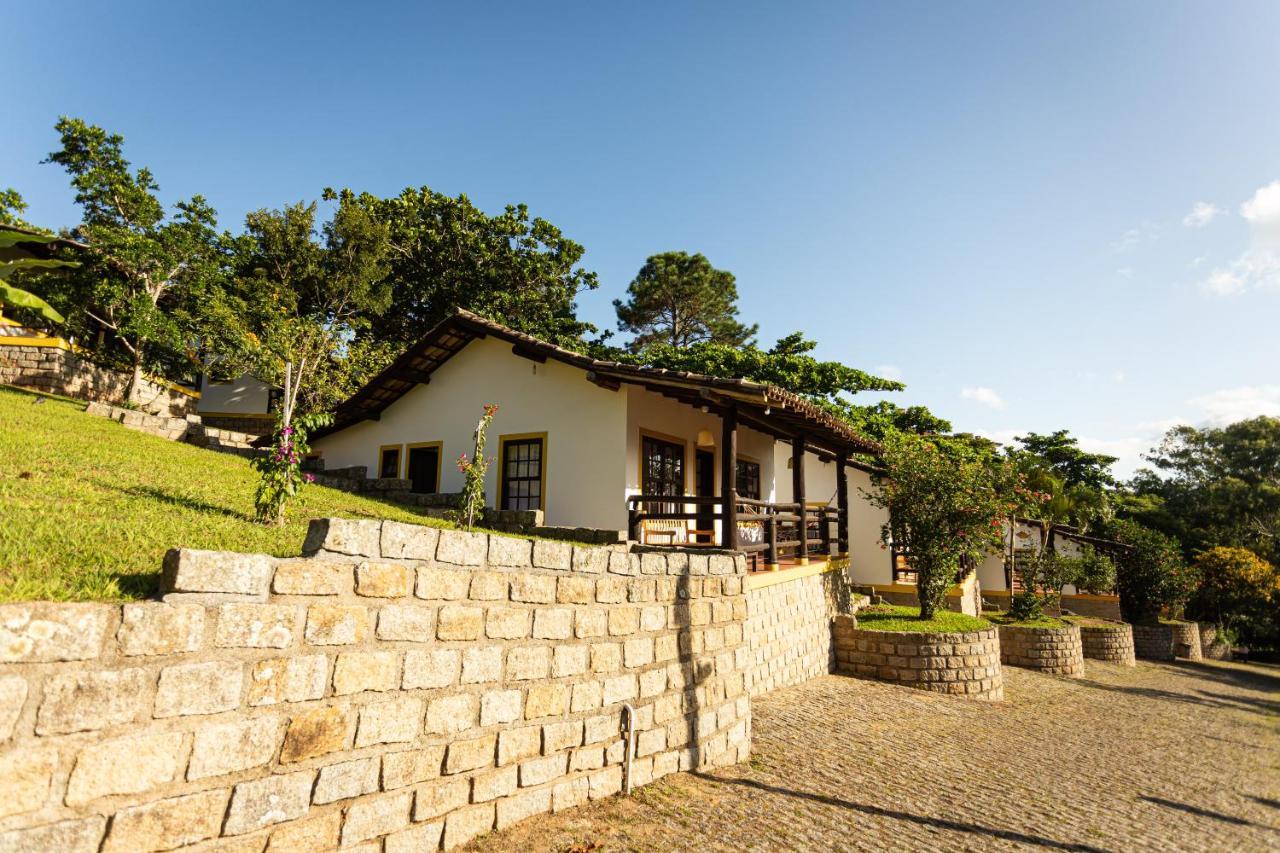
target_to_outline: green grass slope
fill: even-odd
[[[305,487],[301,498],[289,506],[287,523],[278,529],[253,522],[253,496],[258,477],[245,459],[135,432],[106,419],[85,415],[83,403],[40,396],[0,385],[0,600],[114,600],[144,597],[155,590],[164,554],[171,546],[267,553],[283,557],[299,554],[309,519],[318,517],[381,518],[439,525],[403,506],[317,486]]]

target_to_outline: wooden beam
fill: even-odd
[[[516,355],[533,361],[539,363],[545,363],[548,356],[544,353],[521,344],[517,343],[512,346],[512,352]]]
[[[798,560],[801,565],[808,564],[807,535],[807,519],[805,489],[804,460],[806,445],[806,438],[802,434],[792,440],[792,468],[793,490],[792,501],[799,505],[800,520],[797,525],[797,533],[799,545]]]
[[[429,384],[430,380],[430,373],[411,367],[403,367],[395,370],[390,374],[391,378],[399,379],[405,381],[421,384]]]
[[[620,389],[621,383],[611,378],[599,376],[595,371],[587,371],[586,376],[588,381],[602,388],[616,392]]]
[[[837,505],[838,509],[837,524],[837,546],[840,554],[847,554],[849,549],[849,535],[848,531],[849,515],[848,480],[845,459],[842,455],[836,459]]]
[[[738,544],[736,478],[737,444],[737,407],[730,403],[722,415],[721,470],[722,524],[721,537],[723,548],[736,551]]]

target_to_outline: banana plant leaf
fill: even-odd
[[[53,323],[63,323],[65,318],[44,300],[34,294],[5,283],[0,279],[0,304],[33,311],[46,320]]]

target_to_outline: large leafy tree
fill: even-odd
[[[1117,562],[1116,584],[1122,618],[1126,621],[1137,624],[1155,624],[1164,610],[1176,617],[1181,615],[1182,609],[1198,583],[1198,572],[1185,561],[1176,540],[1128,519],[1114,521],[1108,528],[1108,535],[1127,546],[1119,555]]]
[[[1043,461],[1044,466],[1063,481],[1067,487],[1083,485],[1099,489],[1115,484],[1110,468],[1118,459],[1112,456],[1085,452],[1079,446],[1078,440],[1066,430],[1058,430],[1047,435],[1030,432],[1026,435],[1014,437],[1022,451]]]
[[[742,346],[751,342],[759,328],[755,325],[747,326],[737,321],[737,290],[733,273],[714,268],[704,255],[673,251],[650,256],[627,288],[627,301],[615,300],[613,304],[618,318],[618,328],[634,336],[629,346],[632,351],[641,351],[655,343],[680,348],[702,343]]]
[[[83,216],[76,234],[87,243],[80,268],[64,276],[63,301],[76,309],[68,312],[69,328],[89,340],[97,329],[107,329],[125,352],[132,374],[126,396],[136,403],[143,371],[169,363],[193,360],[192,320],[211,291],[218,286],[223,272],[214,211],[200,195],[178,202],[169,216],[157,196],[159,187],[148,168],[133,169],[123,153],[123,138],[81,120],[63,117],[56,125],[62,144],[46,161],[61,165],[69,175]]]
[[[579,266],[585,249],[549,221],[531,215],[526,205],[510,205],[493,217],[476,207],[465,194],[453,198],[424,186],[387,198],[344,190],[332,194],[353,209],[360,209],[387,229],[386,281],[393,296],[387,310],[373,317],[358,338],[402,347],[416,340],[458,306],[466,308],[543,339],[575,348],[582,346],[582,336],[595,328],[576,317],[576,295],[598,287],[596,274]]]
[[[1190,555],[1218,545],[1246,547],[1274,563],[1280,563],[1280,418],[1262,416],[1218,428],[1175,427],[1167,433],[1162,443],[1146,457],[1155,468],[1142,471],[1128,484],[1133,495],[1123,502],[1126,514],[1180,539]]]

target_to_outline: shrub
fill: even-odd
[[[301,472],[301,461],[309,450],[307,435],[315,429],[332,423],[332,416],[324,413],[314,413],[294,418],[290,425],[278,424],[269,453],[255,458],[250,463],[262,476],[255,494],[255,514],[258,521],[265,524],[283,525],[287,502],[297,496],[304,482],[313,482],[314,475]]]
[[[1197,617],[1212,621],[1219,626],[1219,633],[1245,636],[1251,644],[1275,642],[1277,631],[1277,613],[1280,609],[1280,569],[1244,547],[1213,547],[1196,556],[1195,565],[1201,576],[1201,582],[1190,608]]]
[[[1066,583],[1071,583],[1079,590],[1097,594],[1108,593],[1114,590],[1116,585],[1116,567],[1114,562],[1106,555],[1099,552],[1091,546],[1083,544],[1080,558],[1062,558],[1068,561],[1069,566]]]
[[[1178,618],[1196,585],[1197,573],[1183,559],[1178,543],[1170,537],[1129,520],[1114,521],[1111,531],[1113,538],[1129,547],[1122,554],[1117,565],[1116,587],[1120,600],[1121,615],[1124,620],[1136,624],[1156,624],[1162,612],[1167,609],[1171,617]]]
[[[468,530],[472,529],[482,514],[485,505],[484,492],[484,480],[489,466],[493,460],[484,456],[487,437],[487,430],[498,410],[497,404],[486,404],[482,415],[473,433],[474,451],[470,460],[465,453],[460,455],[457,464],[464,477],[464,483],[458,515],[458,520],[461,526]]]

